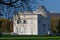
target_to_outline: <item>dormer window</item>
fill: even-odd
[[[19,19],[20,19],[19,15],[18,18]]]

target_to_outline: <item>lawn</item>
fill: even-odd
[[[15,36],[11,37],[13,36],[7,37],[3,36],[5,37],[0,37],[0,40],[14,40],[12,39],[17,40],[60,40],[60,36],[29,36],[25,35],[27,36]]]

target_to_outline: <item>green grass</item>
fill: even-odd
[[[1,37],[0,40],[14,40],[12,39],[16,40],[20,40],[18,39],[23,40],[60,40],[60,37]]]
[[[0,40],[60,40],[60,36],[46,36],[34,35],[2,35],[0,38]]]
[[[60,37],[0,37],[0,40],[14,40],[12,39],[16,40],[20,40],[18,39],[23,40],[60,40]]]

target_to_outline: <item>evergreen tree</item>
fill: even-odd
[[[13,25],[11,21],[5,18],[0,18],[0,33],[3,32],[12,32],[12,26],[13,28],[12,24]]]
[[[57,29],[58,31],[56,32],[60,33],[60,18],[58,21],[58,25]]]

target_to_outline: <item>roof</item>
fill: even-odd
[[[32,12],[27,11],[25,12],[18,12],[17,15],[20,14],[42,14],[42,12],[44,12],[43,15],[46,11],[47,14],[47,11],[45,7],[46,6],[40,6],[37,8],[38,9]],[[15,13],[15,15],[16,15],[16,14]]]

